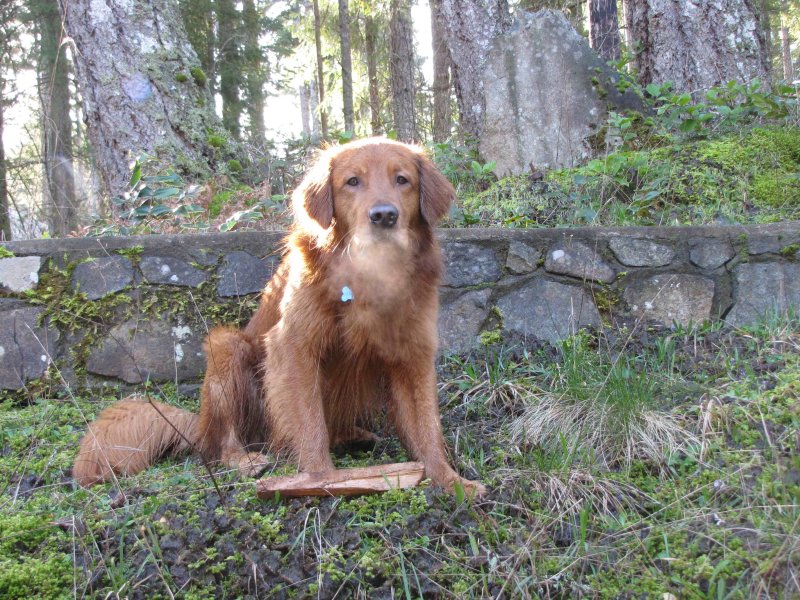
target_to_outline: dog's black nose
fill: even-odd
[[[372,207],[369,211],[369,218],[372,224],[386,228],[392,228],[396,223],[398,218],[399,212],[395,206],[388,204],[380,204]]]

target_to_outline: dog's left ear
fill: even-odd
[[[417,159],[420,182],[420,211],[426,222],[433,225],[446,216],[452,203],[455,199],[455,191],[452,185],[441,173],[427,156],[419,155]]]
[[[308,216],[324,229],[328,229],[333,219],[333,198],[330,180],[332,158],[329,151],[322,154],[294,192],[292,198],[293,210],[296,217],[302,220],[302,216]]]

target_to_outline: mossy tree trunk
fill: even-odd
[[[639,50],[635,53],[634,66],[643,84],[673,82],[677,90],[696,93],[729,81],[748,82],[755,78],[766,80],[768,75],[767,54],[760,20],[761,12],[756,0],[695,0],[677,3],[673,0],[627,0],[626,20],[634,44]]]
[[[146,153],[192,177],[206,176],[220,157],[229,151],[226,134],[214,110],[214,104],[206,84],[206,77],[195,52],[188,40],[175,2],[168,0],[108,0],[99,3],[92,0],[59,0],[67,32],[75,46],[75,71],[84,103],[88,136],[104,186],[111,196],[119,196],[126,191],[131,161],[139,154]]]

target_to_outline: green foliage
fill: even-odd
[[[10,258],[15,256],[14,253],[9,250],[3,246],[0,245],[0,258]]]
[[[207,81],[207,77],[205,73],[202,68],[196,66],[189,69],[191,75],[195,83],[200,87],[206,86]]]
[[[213,134],[209,134],[206,141],[211,147],[219,149],[224,147],[226,143],[226,140],[224,136]]]
[[[176,73],[174,77],[176,82],[180,83],[184,83],[188,81],[189,77],[184,73]]]
[[[432,148],[433,159],[443,174],[454,186],[456,190],[457,197],[467,198],[488,188],[496,179],[492,171],[495,167],[494,163],[480,164],[477,153],[466,146],[459,145],[453,142],[437,143]],[[460,214],[456,208],[455,222],[470,225],[475,223],[473,217],[465,211]]]
[[[187,184],[182,177],[169,168],[163,170],[152,157],[141,155],[134,163],[129,184],[129,192],[122,197],[116,197],[111,200],[119,209],[124,225],[99,226],[94,233],[102,235],[115,228],[122,236],[141,232],[141,228],[152,221],[189,217],[202,212],[202,208],[190,202],[195,198],[199,190],[199,186]],[[149,175],[147,171],[156,171]]]
[[[233,213],[219,226],[219,230],[223,232],[232,230],[242,224],[264,219],[266,215],[277,213],[283,211],[285,207],[285,197],[281,195],[274,195],[252,204],[249,208]]]

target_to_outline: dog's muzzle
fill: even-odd
[[[384,228],[390,228],[394,226],[398,220],[399,212],[395,206],[388,204],[380,204],[372,207],[369,211],[369,219],[372,224]]]

